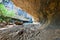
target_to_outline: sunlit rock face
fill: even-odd
[[[14,4],[17,4],[15,5],[23,9],[34,17],[36,21],[39,21],[38,16],[36,16],[38,15],[37,10],[38,12],[40,6],[39,2],[41,1],[37,0],[36,1],[34,0],[13,0]],[[35,14],[37,13],[37,15]]]
[[[42,27],[46,26],[46,28],[48,24],[49,26],[50,22],[52,26],[52,23],[54,27],[56,23],[58,25],[56,25],[57,27],[60,23],[59,19],[60,20],[59,16],[60,18],[60,0],[12,0],[15,5],[21,8],[30,14],[34,17],[35,21],[39,22],[43,24]],[[52,27],[51,25],[50,27]],[[58,21],[59,21],[59,22],[58,23]]]

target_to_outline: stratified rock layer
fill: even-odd
[[[38,13],[37,11],[38,11],[40,7],[40,0],[35,0],[37,1],[33,0],[13,0],[14,4],[19,7],[22,8],[22,9],[30,14],[38,21],[38,15],[37,17]]]
[[[32,15],[34,17],[35,21],[40,21],[42,19],[46,18],[48,14],[49,20],[51,16],[57,12],[55,11],[59,9],[56,8],[59,8],[60,2],[59,4],[60,1],[59,0],[55,1],[57,0],[13,0],[14,4],[19,7],[23,9],[25,11]],[[42,16],[43,16],[43,17],[42,18]],[[39,20],[39,18],[40,18],[40,19]]]
[[[60,0],[12,0],[15,5],[21,8],[25,11],[32,15],[34,17],[35,21],[37,21],[41,23],[42,25],[43,23],[42,28],[45,28],[46,25],[46,27],[51,23],[52,24],[59,24],[60,23],[59,19],[60,20],[59,16],[60,18]],[[56,23],[54,23],[54,22],[55,22]]]

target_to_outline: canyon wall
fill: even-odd
[[[38,18],[38,12],[37,11],[39,10],[40,6],[40,0],[13,0],[14,4],[19,7],[21,8],[28,13],[33,16],[36,21],[40,20]]]
[[[34,17],[34,20],[41,23],[42,25],[43,23],[42,27],[44,28],[44,26],[46,26],[50,24],[57,21],[58,24],[60,23],[59,19],[60,20],[59,16],[60,18],[60,0],[12,0],[14,4],[18,7],[22,8],[23,10],[27,12]],[[54,23],[54,24],[55,24],[56,23]],[[59,23],[58,22],[59,21]]]

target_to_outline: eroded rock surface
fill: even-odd
[[[50,27],[50,24],[54,24],[53,25],[56,24],[60,24],[60,20],[59,22],[60,18],[59,19],[60,15],[60,0],[12,0],[15,5],[21,8],[25,11],[32,15],[34,17],[35,21],[37,21],[41,23],[42,25],[43,23],[42,28],[48,27],[48,24]],[[58,21],[58,22],[57,23],[57,21]],[[56,23],[54,23],[54,22],[55,22]]]
[[[39,21],[42,25],[40,29],[38,30],[32,30],[28,28],[29,29],[22,28],[21,30],[19,27],[19,25],[17,28],[7,29],[9,30],[0,31],[0,37],[1,35],[0,40],[8,40],[6,39],[11,40],[60,40],[60,0],[13,0],[13,2],[14,2],[16,6],[20,7],[24,10],[28,12],[30,14],[35,17],[36,21]],[[19,29],[18,30],[18,28],[19,28]],[[22,30],[23,29],[23,32]],[[11,30],[12,30],[12,31],[11,32]],[[14,30],[14,31],[13,32],[13,30]],[[15,30],[16,30],[16,31],[15,32]]]

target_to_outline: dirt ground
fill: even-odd
[[[21,25],[9,25],[7,25],[11,27],[9,27],[4,29],[0,28],[0,40],[60,40],[60,29],[47,29],[39,30],[35,29],[33,30],[30,28],[26,28]]]

